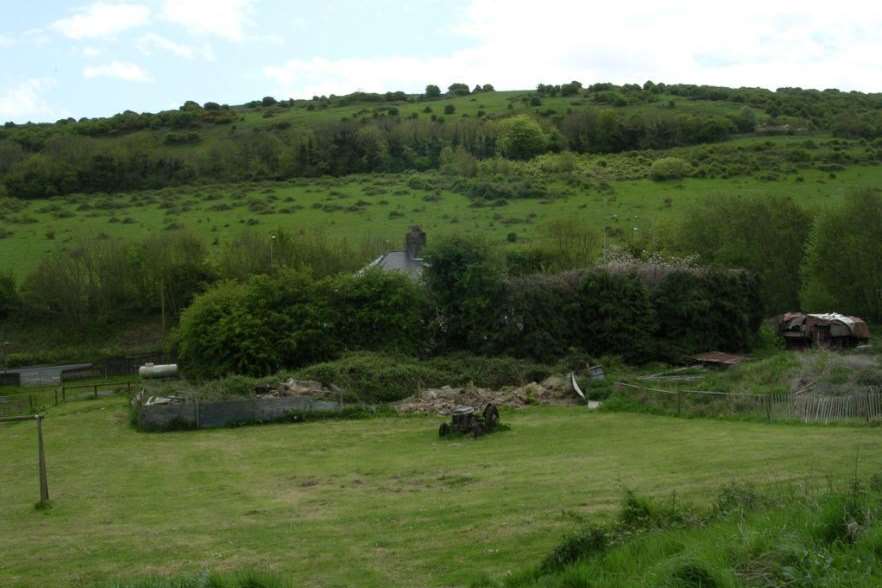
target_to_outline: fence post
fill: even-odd
[[[54,405],[57,406],[58,404],[58,391],[57,387],[54,391]]]
[[[48,483],[47,476],[45,455],[42,428],[42,415],[34,415],[37,422],[38,438],[38,457],[40,485],[40,504],[45,506],[49,501]]]
[[[29,405],[30,411],[33,415],[34,412],[34,406],[33,397],[30,393],[28,396],[29,401]]]
[[[62,403],[66,402],[66,391],[65,386],[62,382]]]
[[[772,398],[771,394],[769,394],[766,399],[767,411],[767,420],[770,424],[771,420],[771,416]]]
[[[97,399],[98,397],[98,386],[96,383],[93,388],[94,388],[94,398]]]
[[[682,402],[682,390],[678,390],[677,393],[677,416],[679,417],[681,416]]]
[[[870,421],[870,394],[869,389],[866,393],[866,405],[865,410],[866,422],[869,423]]]

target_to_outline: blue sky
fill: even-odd
[[[478,0],[368,1],[332,0],[307,2],[274,0],[42,0],[38,2],[0,1],[0,121],[52,121],[62,117],[105,116],[124,110],[153,111],[177,107],[187,100],[240,103],[267,95],[283,98],[356,91],[421,90],[428,83],[493,83],[498,89],[523,89],[544,82],[583,81],[643,82],[647,80],[766,87],[794,86],[882,91],[882,8],[876,3],[842,0],[832,12],[829,4],[809,0],[749,0],[727,5],[689,0],[670,0],[664,3],[621,0],[614,3],[561,0]]]

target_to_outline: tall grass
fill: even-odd
[[[749,486],[731,485],[723,488],[711,508],[698,509],[675,501],[649,501],[627,493],[617,520],[605,526],[591,526],[565,539],[539,566],[500,582],[484,577],[472,586],[519,588],[537,586],[545,588],[602,586],[623,588],[635,586],[716,588],[798,586],[879,586],[882,578],[882,478],[875,476],[867,483],[852,479],[848,488],[810,488],[784,487],[761,493]]]

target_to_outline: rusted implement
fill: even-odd
[[[459,406],[452,411],[450,423],[442,423],[439,429],[439,437],[446,437],[452,434],[470,434],[476,438],[482,435],[493,431],[499,423],[499,413],[497,408],[493,403],[488,403],[480,414],[471,406]]]
[[[794,313],[787,313],[778,318],[778,334],[783,337],[789,348],[822,347],[851,347],[868,342],[870,337],[869,329],[865,321],[857,317],[849,316],[837,313],[814,314]]]

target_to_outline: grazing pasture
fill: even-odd
[[[875,166],[852,166],[830,178],[828,173],[810,169],[772,181],[749,176],[730,178],[688,178],[681,181],[657,182],[646,179],[613,179],[602,189],[569,187],[558,173],[544,176],[539,183],[547,189],[547,197],[479,201],[445,188],[437,190],[411,187],[436,178],[436,174],[371,175],[242,184],[195,186],[101,196],[77,195],[37,201],[18,201],[0,220],[0,266],[23,279],[44,256],[79,239],[109,237],[139,240],[152,233],[186,227],[203,236],[214,254],[247,228],[267,234],[279,229],[316,231],[330,237],[387,242],[390,248],[401,248],[400,239],[410,225],[420,224],[430,237],[460,233],[478,233],[511,247],[550,237],[547,226],[555,220],[575,219],[596,230],[607,228],[616,243],[651,235],[678,220],[689,208],[723,194],[751,196],[780,195],[792,197],[800,206],[812,211],[838,203],[844,194],[855,189],[876,187],[882,183],[882,168]]]

